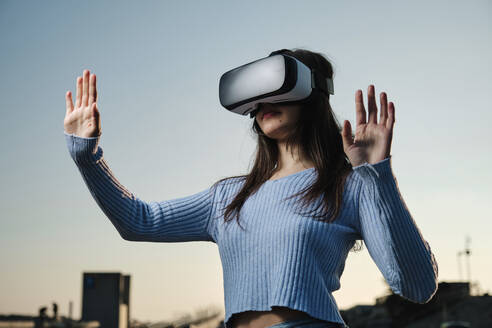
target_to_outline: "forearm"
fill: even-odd
[[[119,182],[111,171],[103,157],[103,151],[98,145],[99,141],[98,137],[92,138],[73,137],[65,132],[65,136],[70,155],[76,164],[82,176],[84,181],[95,201],[101,209],[110,220],[123,238],[136,233],[136,214],[148,212],[146,208],[146,204],[136,197],[121,184]]]
[[[385,270],[391,287],[397,294],[416,302],[423,303],[429,300],[435,292],[437,288],[438,265],[428,243],[426,242],[409,211],[402,197],[392,171],[390,157],[373,165],[367,163],[353,168],[363,180],[359,199],[360,227],[366,240],[371,246],[370,252],[372,257],[379,262],[380,269]]]
[[[196,241],[213,241],[214,228],[213,223],[210,219],[213,207],[213,201],[215,194],[215,188],[209,188],[188,196],[157,202],[144,202],[134,195],[121,184],[112,173],[103,157],[103,151],[98,145],[98,138],[88,138],[74,137],[65,133],[70,154],[77,166],[91,194],[99,206],[119,232],[123,239],[135,241],[173,242]]]

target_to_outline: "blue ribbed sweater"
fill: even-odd
[[[241,211],[240,228],[235,220],[227,223],[223,221],[224,208],[240,190],[243,178],[233,178],[189,196],[169,200],[148,202],[141,200],[123,186],[113,174],[103,156],[103,149],[98,145],[100,137],[85,138],[64,132],[69,152],[97,204],[112,223],[123,239],[130,241],[166,242],[207,241],[217,243],[222,265],[225,308],[225,323],[227,328],[232,314],[250,310],[269,311],[272,306],[282,306],[306,312],[311,316],[326,321],[336,322],[348,327],[342,318],[332,293],[340,288],[340,280],[348,253],[357,240],[363,240],[370,255],[394,293],[414,302],[427,303],[437,291],[438,266],[430,247],[422,235],[403,200],[391,168],[391,156],[375,164],[367,163],[354,167],[346,181],[341,212],[334,223],[322,222],[293,213],[314,209],[316,204],[308,208],[299,207],[299,197],[283,201],[287,197],[300,191],[315,181],[317,169],[311,168],[274,180],[267,180],[256,193],[248,198]],[[365,279],[362,271],[360,278]]]

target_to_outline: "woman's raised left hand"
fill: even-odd
[[[351,162],[352,168],[367,162],[372,165],[390,156],[391,144],[395,119],[395,114],[394,103],[390,102],[388,106],[387,97],[385,92],[380,92],[380,101],[381,107],[379,123],[377,121],[377,108],[374,85],[369,85],[368,90],[368,119],[366,123],[366,114],[364,106],[362,90],[357,90],[355,95],[356,113],[356,123],[355,138],[352,138],[351,123],[347,120],[344,121],[342,132],[342,136],[344,151]]]

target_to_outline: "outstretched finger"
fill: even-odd
[[[356,91],[355,99],[356,107],[356,127],[362,124],[366,124],[366,113],[364,108],[362,90],[360,90],[360,89]]]
[[[78,108],[81,106],[82,102],[82,77],[78,76],[77,78],[76,95],[76,108]]]
[[[73,110],[74,109],[72,100],[71,95],[71,91],[67,91],[66,94],[66,115],[70,114]]]
[[[83,73],[83,82],[82,101],[82,105],[83,107],[87,107],[88,106],[89,98],[89,74],[90,74],[89,70],[85,69]]]
[[[90,76],[89,87],[89,107],[91,107],[94,102],[96,102],[97,97],[96,84],[96,78],[95,74],[91,74]]]
[[[394,125],[395,119],[395,107],[393,102],[391,102],[389,103],[388,114],[388,118],[386,122],[386,128],[392,130]]]
[[[377,106],[375,98],[375,89],[374,85],[369,85],[368,90],[368,123],[370,122],[376,124],[377,124]]]
[[[380,115],[380,119],[379,124],[386,125],[386,121],[388,116],[388,109],[387,96],[385,92],[381,92],[380,97],[380,104],[381,108]]]

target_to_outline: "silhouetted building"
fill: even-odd
[[[342,316],[346,323],[352,328],[421,328],[445,326],[444,322],[455,321],[467,322],[472,328],[489,328],[492,321],[492,297],[488,294],[477,296],[470,296],[470,286],[468,282],[440,282],[436,294],[428,303],[422,304],[412,302],[394,294],[387,295],[377,298],[374,305],[358,305],[346,310],[341,311]]]
[[[83,272],[82,321],[98,320],[101,328],[129,328],[130,319],[129,315],[130,309],[129,305],[130,283],[130,276],[119,273],[93,273]]]

